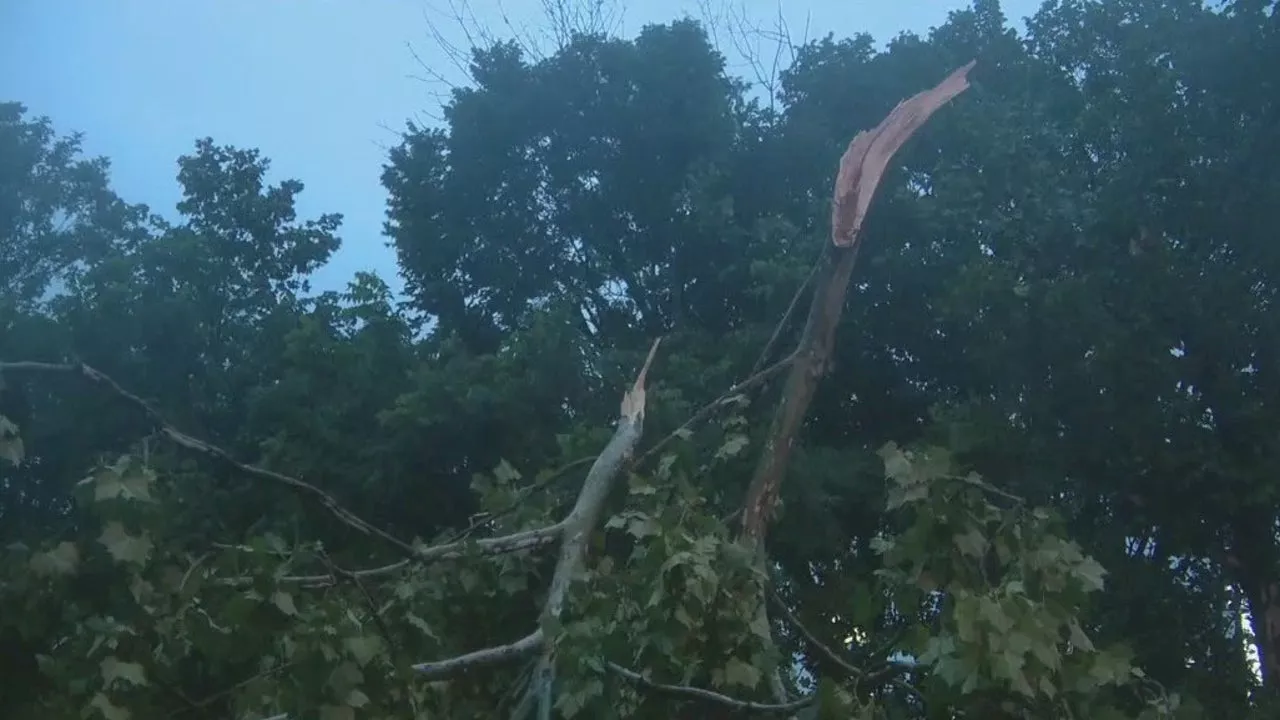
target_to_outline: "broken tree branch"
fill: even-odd
[[[857,134],[842,157],[833,192],[832,237],[816,280],[808,318],[796,351],[797,359],[791,366],[783,395],[748,492],[741,535],[750,545],[759,548],[763,542],[768,521],[776,507],[778,492],[796,437],[820,379],[829,365],[834,343],[834,334],[843,308],[858,246],[859,234],[865,215],[890,158],[935,111],[968,87],[967,74],[975,63],[971,62],[953,72],[937,86],[900,103],[875,129]]]
[[[794,355],[782,395],[747,493],[739,539],[755,554],[763,578],[769,577],[764,542],[768,523],[776,511],[781,482],[786,472],[790,456],[819,381],[829,367],[833,352],[835,331],[844,307],[848,286],[858,251],[861,226],[879,182],[892,156],[933,113],[968,87],[967,74],[975,64],[971,62],[953,72],[938,85],[898,104],[874,130],[857,133],[841,158],[833,190],[831,244],[826,247],[814,286],[809,313]],[[781,702],[786,698],[780,672],[770,673],[775,696]],[[769,627],[767,603],[761,601],[758,611],[761,624]]]
[[[0,372],[39,372],[80,374],[93,382],[104,386],[139,409],[156,427],[158,432],[180,446],[216,459],[231,466],[245,475],[289,486],[319,500],[322,505],[347,525],[365,534],[380,538],[397,547],[413,560],[427,562],[455,559],[471,553],[482,555],[496,555],[543,547],[553,543],[562,535],[567,520],[544,527],[494,538],[455,542],[429,547],[416,547],[395,537],[355,515],[340,504],[333,496],[316,486],[294,477],[236,460],[225,450],[208,442],[183,433],[171,424],[155,407],[139,396],[127,390],[111,377],[83,363],[51,363],[23,361],[19,362],[0,362]],[[353,578],[390,573],[405,566],[407,560],[368,570],[350,572]],[[290,576],[284,580],[309,585],[327,585],[328,576]]]
[[[543,612],[543,626],[521,639],[509,644],[483,649],[444,660],[413,665],[415,670],[429,677],[443,677],[478,666],[522,658],[542,651],[525,697],[546,695],[554,659],[543,629],[547,620],[558,621],[571,583],[580,576],[585,562],[589,534],[599,523],[607,499],[623,466],[631,457],[641,435],[645,410],[645,381],[660,342],[655,341],[630,390],[624,394],[617,428],[612,438],[593,463],[574,507],[564,520],[554,525],[561,538],[561,551],[553,574]],[[521,533],[498,540],[506,540],[531,533]]]

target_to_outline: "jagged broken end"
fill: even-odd
[[[858,133],[850,143],[842,156],[834,188],[831,223],[833,244],[838,247],[851,247],[856,244],[860,228],[880,180],[891,158],[933,113],[969,87],[967,76],[977,62],[973,60],[951,73],[936,86],[899,103],[875,129]]]
[[[645,408],[645,385],[647,374],[652,364],[662,338],[657,338],[652,345],[645,362],[638,374],[631,389],[625,393],[621,405],[621,418],[633,424],[638,424],[642,422]]]

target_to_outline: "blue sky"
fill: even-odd
[[[307,185],[299,201],[301,218],[335,211],[344,214],[343,247],[316,279],[319,289],[340,289],[357,270],[374,270],[398,289],[394,256],[381,233],[385,198],[379,179],[387,148],[396,142],[396,133],[411,118],[428,121],[435,113],[443,86],[427,82],[414,55],[453,82],[465,81],[430,34],[428,21],[433,19],[451,43],[465,46],[465,35],[449,17],[447,0],[0,0],[0,68],[0,101],[21,100],[34,114],[50,116],[60,131],[83,131],[87,153],[112,159],[114,187],[127,200],[148,205],[167,216],[179,198],[175,158],[192,150],[196,138],[210,136],[219,143],[258,148],[272,161],[273,179],[295,177]],[[968,0],[786,0],[784,14],[794,38],[819,37],[830,32],[841,38],[864,30],[883,42],[902,30],[922,32],[944,20],[948,11],[968,6]],[[623,5],[621,33],[630,37],[643,25],[701,13],[700,6],[730,5],[766,25],[778,16],[778,0],[647,0]],[[473,15],[500,37],[509,35],[509,28],[543,28],[543,0],[472,0]],[[1037,0],[1004,0],[1005,13],[1016,22],[1036,9]],[[721,42],[733,72],[748,76],[748,68],[731,43]]]

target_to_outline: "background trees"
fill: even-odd
[[[408,288],[402,304],[376,276],[358,276],[344,292],[312,292],[306,279],[338,245],[339,217],[299,221],[292,208],[301,183],[264,184],[265,158],[205,140],[180,161],[181,220],[166,224],[110,192],[106,168],[13,103],[0,110],[0,361],[87,362],[148,403],[177,429],[226,449],[235,459],[303,479],[395,538],[487,537],[539,527],[565,513],[654,337],[666,338],[649,378],[644,451],[730,387],[793,347],[801,321],[786,322],[772,352],[760,354],[807,277],[826,237],[831,176],[849,136],[973,57],[972,86],[896,155],[869,216],[832,363],[805,424],[770,537],[773,637],[750,626],[750,565],[735,551],[732,528],[779,389],[747,392],[636,465],[595,543],[589,573],[572,598],[561,653],[582,665],[561,679],[558,712],[665,717],[727,709],[622,681],[600,658],[652,673],[652,682],[702,687],[767,704],[767,671],[780,666],[797,695],[817,678],[816,711],[889,717],[1057,716],[1060,699],[1040,696],[1038,661],[1052,667],[1049,626],[1072,648],[1045,682],[1092,712],[1154,712],[1176,692],[1181,718],[1204,706],[1263,718],[1280,682],[1280,542],[1276,530],[1276,256],[1268,211],[1280,198],[1274,156],[1280,35],[1273,3],[1048,1],[1020,38],[992,2],[981,0],[925,37],[901,36],[880,52],[868,38],[822,39],[799,49],[771,105],[752,100],[695,22],[648,27],[632,40],[584,34],[536,61],[509,44],[479,49],[472,87],[453,96],[443,128],[410,128],[387,160],[388,226]],[[138,407],[76,375],[6,368],[0,398],[0,449],[22,462],[2,465],[3,626],[5,716],[60,717],[88,706],[106,717],[273,715],[491,717],[521,676],[518,664],[432,686],[407,680],[411,663],[504,642],[530,632],[551,566],[545,552],[452,560],[361,581],[343,573],[397,560],[396,548],[354,530],[305,496],[173,445]],[[1035,585],[1038,601],[1024,614],[979,600],[1010,596],[1013,582]],[[1086,642],[1101,648],[1085,682],[1071,668]],[[1097,578],[1088,554],[1121,579],[1081,599]],[[1130,662],[1145,674],[1101,692]],[[917,448],[914,455],[875,454],[890,441]],[[974,469],[998,492],[954,479]],[[927,666],[899,668],[904,652]]]

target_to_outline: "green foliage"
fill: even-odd
[[[78,373],[0,368],[0,715],[7,717],[492,717],[509,713],[529,674],[520,663],[424,682],[412,665],[513,641],[542,625],[556,648],[555,715],[565,717],[683,717],[730,710],[622,679],[609,662],[649,679],[769,704],[773,675],[813,698],[801,717],[884,718],[1027,717],[1274,717],[1280,642],[1262,619],[1277,603],[1276,281],[1276,65],[1280,44],[1274,2],[1050,0],[1018,38],[993,0],[980,0],[923,37],[823,39],[798,49],[768,110],[749,96],[696,22],[647,27],[634,40],[581,35],[540,60],[501,44],[475,54],[475,85],[452,96],[443,128],[410,128],[387,160],[388,229],[410,292],[403,304],[378,277],[361,274],[342,292],[312,293],[309,278],[338,246],[339,217],[297,218],[298,181],[267,184],[268,162],[255,151],[201,141],[178,163],[183,199],[171,224],[111,193],[106,165],[17,104],[0,105],[0,361],[88,362],[185,432],[269,470],[305,480],[374,525],[419,548],[465,535],[468,549],[439,563],[403,563],[395,547],[350,528],[309,498],[175,446],[150,416]],[[736,519],[776,391],[741,393],[649,456],[642,453],[729,387],[790,348],[800,320],[783,325],[771,353],[759,357],[824,238],[831,170],[845,143],[905,97],[975,56],[974,87],[904,148],[871,212],[836,349],[788,472],[766,573],[736,543]],[[560,623],[539,619],[555,552],[546,546],[487,558],[474,540],[542,527],[563,517],[650,342],[665,336],[651,379],[644,443],[591,546]],[[764,623],[759,584],[769,584],[806,633],[773,602]]]
[[[907,528],[872,545],[886,564],[879,573],[893,590],[895,605],[905,614],[930,618],[935,631],[922,634],[906,649],[943,684],[963,695],[976,695],[994,707],[994,697],[1005,712],[1027,717],[1094,717],[1101,711],[1093,706],[1105,690],[1143,677],[1142,671],[1130,664],[1130,652],[1122,646],[1098,650],[1081,624],[1087,595],[1103,590],[1105,571],[1097,561],[1083,554],[1079,545],[1062,537],[1061,524],[1047,508],[1029,507],[1021,500],[990,485],[975,473],[955,475],[949,453],[937,448],[914,452],[890,444],[881,451],[890,485],[888,506],[908,514]]]

